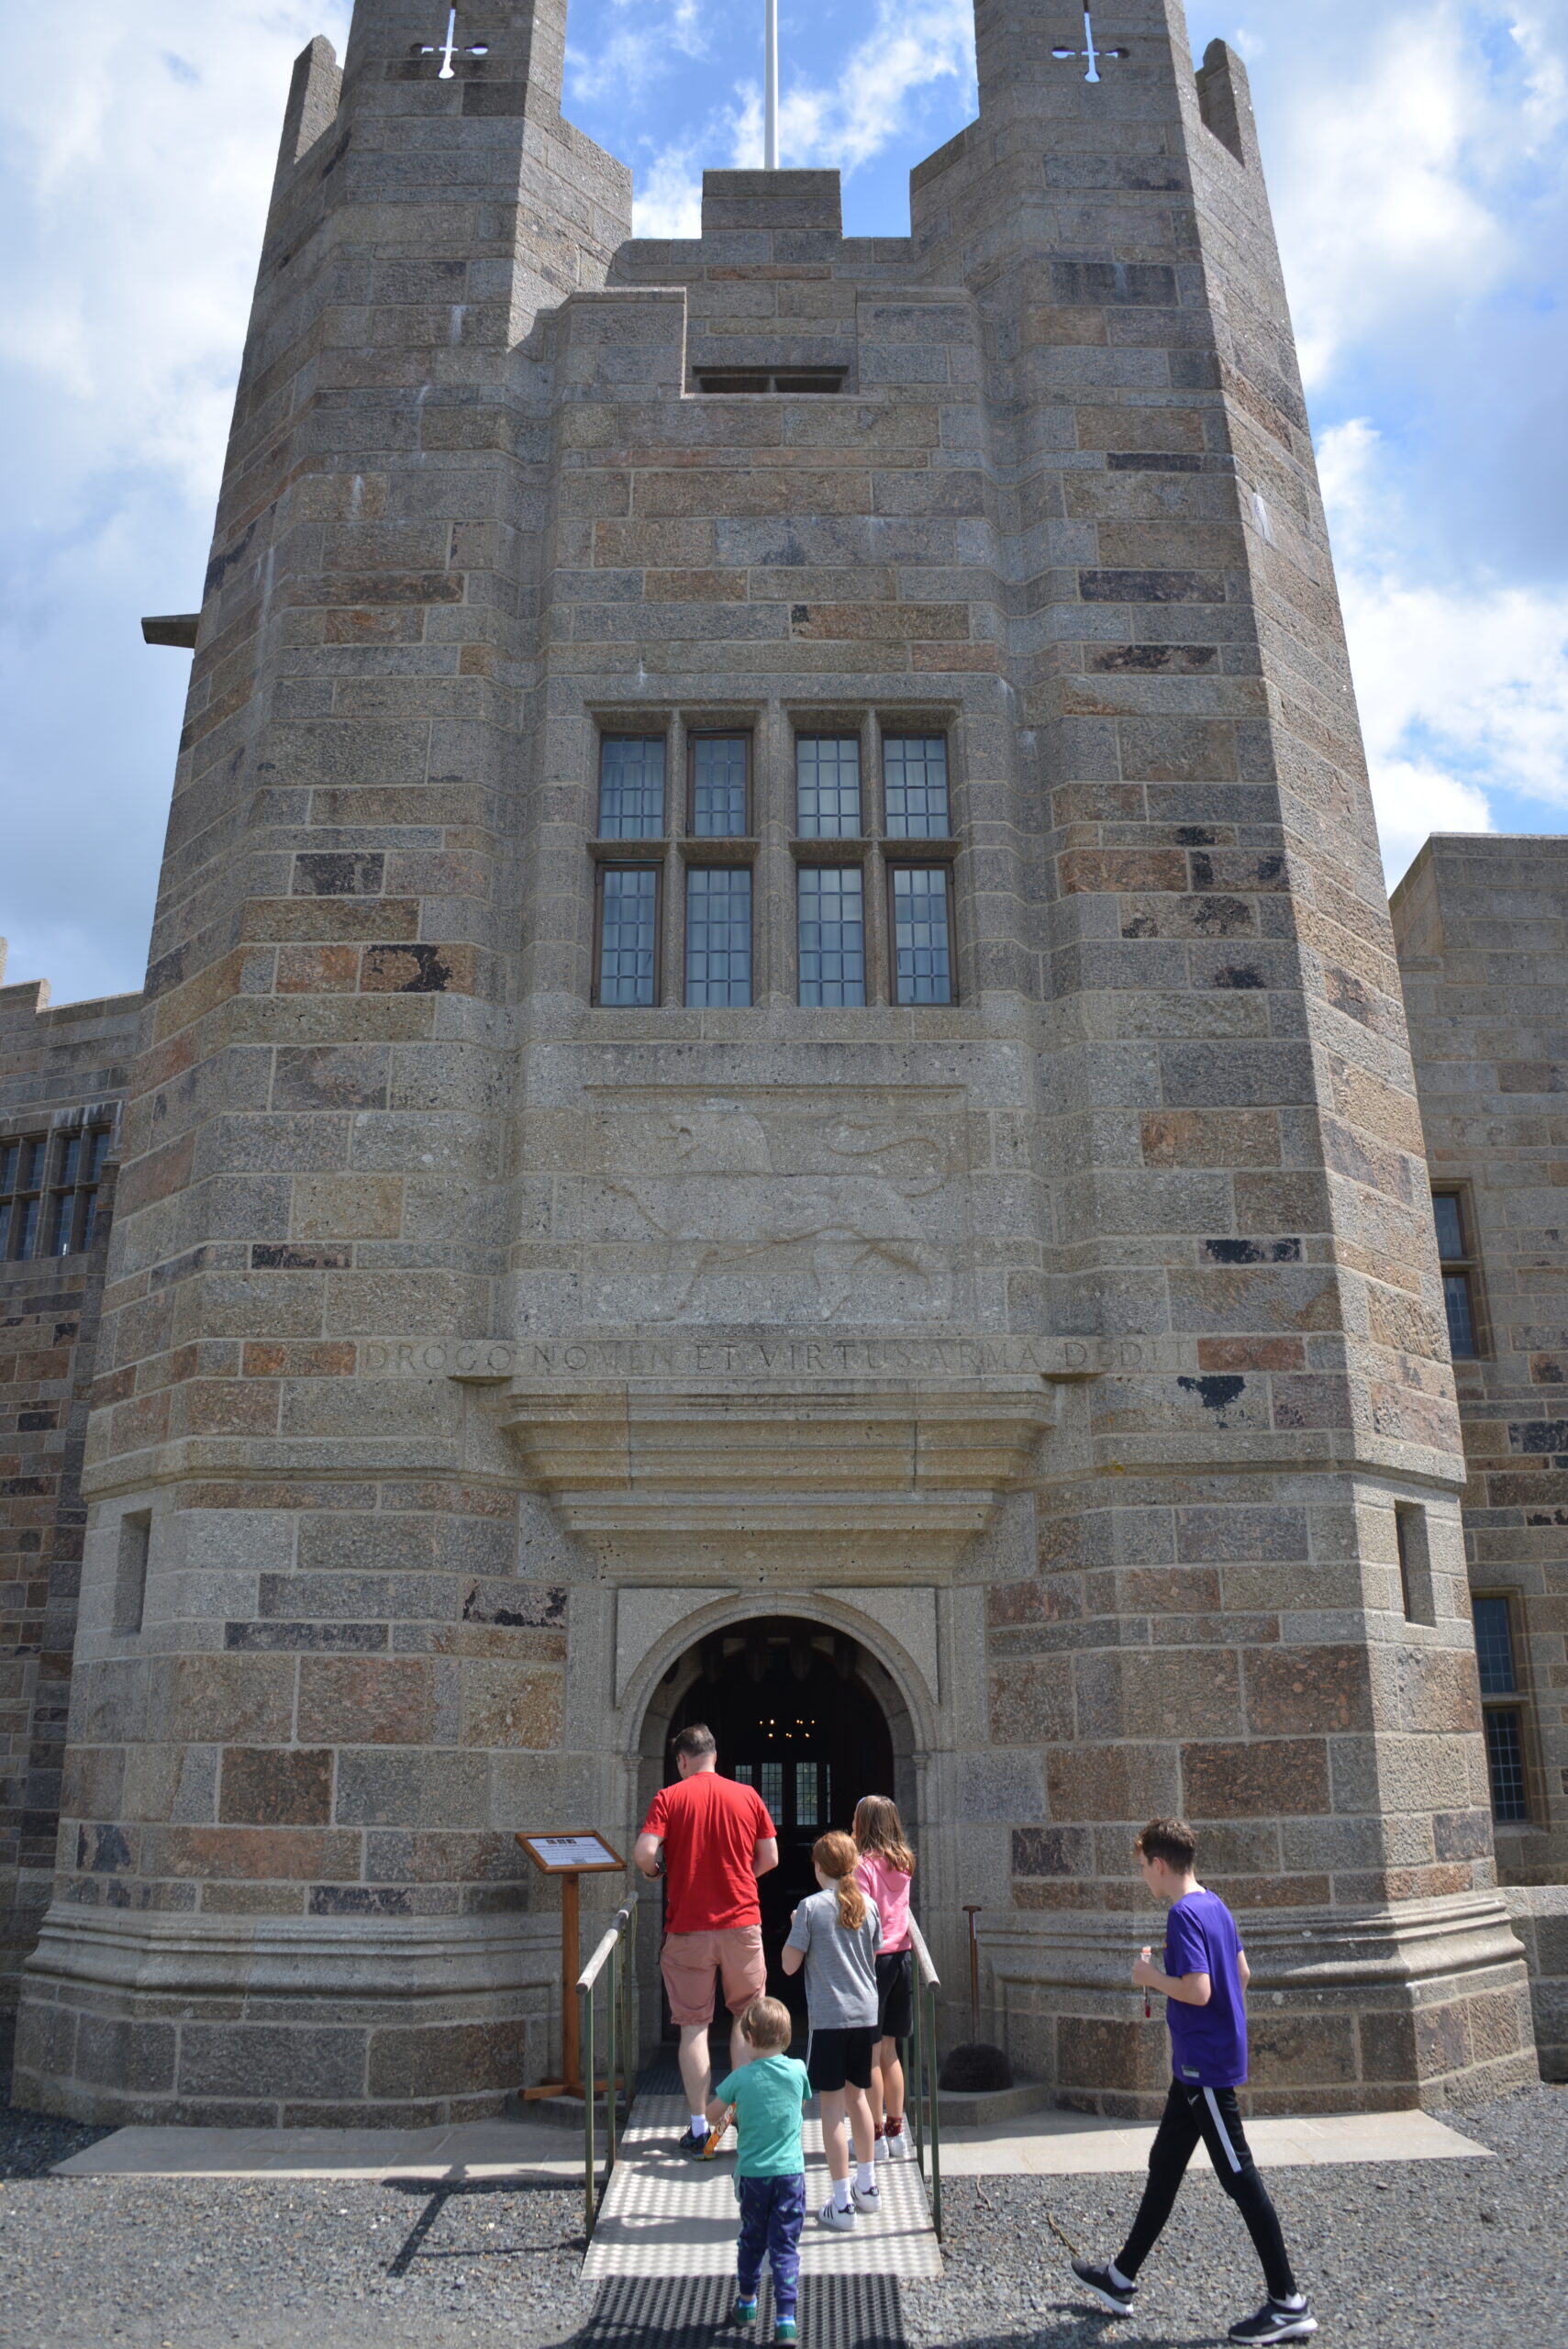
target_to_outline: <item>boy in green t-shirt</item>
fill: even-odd
[[[740,2207],[736,2321],[753,2322],[764,2250],[772,2266],[776,2342],[795,2342],[800,2237],[806,2213],[806,2185],[801,2109],[810,2092],[806,2066],[786,2054],[794,2029],[789,2010],[778,2000],[763,1998],[753,2001],[740,2019],[741,2033],[757,2051],[755,2059],[720,2082],[706,2110],[710,2125],[720,2131],[732,2109],[740,2136],[735,2185]]]

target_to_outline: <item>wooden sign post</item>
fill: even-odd
[[[541,1874],[562,1879],[562,2079],[524,2089],[524,2101],[562,2095],[581,2096],[585,2093],[581,2073],[580,2022],[576,1985],[581,1965],[579,1932],[579,1877],[584,1874],[624,1872],[626,1862],[594,1831],[533,1835],[517,1832],[515,1838]]]

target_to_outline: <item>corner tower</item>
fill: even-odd
[[[1533,2072],[1521,1955],[1496,1897],[1458,1521],[1461,1465],[1415,1092],[1321,509],[1241,66],[1218,45],[1194,77],[1174,0],[1073,8],[979,8],[980,119],[913,174],[910,239],[844,239],[833,173],[707,173],[699,239],[630,240],[626,175],[559,117],[560,9],[463,9],[451,80],[440,78],[423,7],[360,5],[342,80],[322,43],[297,71],[205,607],[121,1184],[87,1478],[94,1504],[60,1885],[29,1976],[19,2092],[93,2116],[389,2118],[483,2110],[549,2063],[555,1922],[529,1907],[513,1829],[634,1825],[686,1658],[740,1659],[772,1623],[860,1650],[896,1698],[895,1788],[920,1841],[927,1930],[955,1956],[959,1904],[981,1899],[996,2026],[1063,2096],[1129,2112],[1160,2099],[1163,2043],[1125,1990],[1130,1831],[1153,1810],[1184,1809],[1204,1831],[1206,1875],[1250,1916],[1261,2099],[1325,2109],[1485,2094]],[[140,1627],[114,1613],[116,1561],[149,1531]]]

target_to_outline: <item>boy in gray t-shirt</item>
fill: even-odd
[[[881,2207],[874,2169],[874,2125],[868,2096],[879,2015],[875,1962],[882,1938],[881,1915],[854,1878],[860,1853],[849,1835],[835,1831],[819,1839],[811,1854],[820,1890],[796,1908],[782,1956],[784,1971],[792,1975],[805,1967],[807,2009],[811,2031],[807,2066],[811,2087],[819,2098],[823,2140],[834,2192],[817,2216],[825,2227],[852,2231],[858,2211],[874,2212]],[[851,2186],[845,2119],[854,2143],[857,2174]]]

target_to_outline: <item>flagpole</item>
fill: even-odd
[[[778,30],[777,0],[765,0],[764,168],[771,170],[778,169]]]

